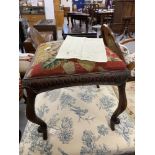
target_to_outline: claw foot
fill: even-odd
[[[47,140],[47,127],[43,127],[39,126],[38,128],[38,132],[41,133],[43,133],[43,139],[46,140]]]
[[[118,118],[111,118],[110,125],[112,131],[116,130],[115,129],[115,124],[119,124],[120,123],[120,119]]]
[[[43,131],[40,125],[38,128],[38,132],[41,133],[43,133]]]

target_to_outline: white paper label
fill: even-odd
[[[76,58],[81,60],[85,60],[97,62],[107,62],[107,57],[104,43],[102,38],[93,38],[77,37],[67,36],[67,37],[61,46],[56,57],[58,59],[67,59]]]

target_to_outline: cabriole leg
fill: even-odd
[[[110,122],[110,126],[112,130],[115,130],[115,124],[119,124],[120,122],[119,118],[117,117],[126,109],[127,105],[127,102],[125,89],[126,83],[121,84],[119,87],[118,85],[119,97],[119,101],[117,109],[116,109],[111,118]]]
[[[45,122],[38,117],[36,116],[35,109],[35,98],[37,94],[31,89],[30,88],[26,88],[27,96],[27,100],[26,115],[28,120],[34,123],[39,125],[38,131],[42,133],[43,133],[43,139],[46,140],[47,140],[47,126]]]

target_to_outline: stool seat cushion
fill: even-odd
[[[108,48],[106,48],[106,52],[108,61],[105,63],[101,63],[89,61],[82,60],[76,59],[57,59],[55,58],[57,54],[58,50],[62,43],[62,41],[51,41],[53,42],[49,42],[41,44],[37,49],[35,56],[34,61],[32,65],[27,74],[27,77],[31,77],[50,76],[54,75],[71,74],[85,73],[94,72],[102,72],[106,70],[122,70],[126,69],[126,64],[114,53]]]
[[[64,88],[46,92],[37,95],[35,102],[36,110],[36,114],[47,123],[48,129],[48,140],[43,140],[42,134],[37,132],[38,125],[28,122],[21,140],[20,147],[20,155],[29,155],[27,154],[36,155],[110,155],[128,153],[134,152],[134,119],[126,111],[119,116],[120,120],[120,124],[116,125],[115,131],[112,131],[109,126],[110,117],[116,108],[118,104],[118,100],[112,86],[101,86],[97,89],[95,85],[93,86],[85,86]]]

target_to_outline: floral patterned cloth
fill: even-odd
[[[131,76],[134,77],[135,77],[135,52],[134,51],[130,51],[127,47],[128,46],[122,45],[120,44],[121,49],[123,53],[124,58],[128,68],[131,72]]]
[[[55,58],[57,54],[58,50],[62,43],[62,41],[54,41],[50,42],[44,43],[38,47],[36,52],[34,61],[26,77],[50,76],[51,75],[69,74],[80,73],[97,72],[101,72],[105,70],[122,70],[126,68],[126,64],[114,53],[108,48],[106,48],[107,57],[108,61],[105,63],[101,63],[76,59],[57,59]]]
[[[28,67],[29,67],[30,63],[34,56],[34,54],[28,53],[23,53],[25,54],[21,53],[20,52],[19,59],[19,72],[25,74]]]
[[[48,127],[48,139],[43,141],[42,134],[37,132],[38,125],[32,123],[28,121],[28,123],[25,129],[20,145],[20,155],[109,155],[120,154],[134,151],[134,119],[127,110],[119,116],[120,120],[120,124],[116,126],[116,130],[112,131],[109,126],[109,121],[112,114],[116,108],[118,104],[118,100],[117,95],[112,86],[108,86],[102,85],[98,88],[94,85],[92,86],[83,86],[64,88],[46,92],[39,94],[36,98],[36,102],[35,106],[37,115],[41,118],[47,123]]]

